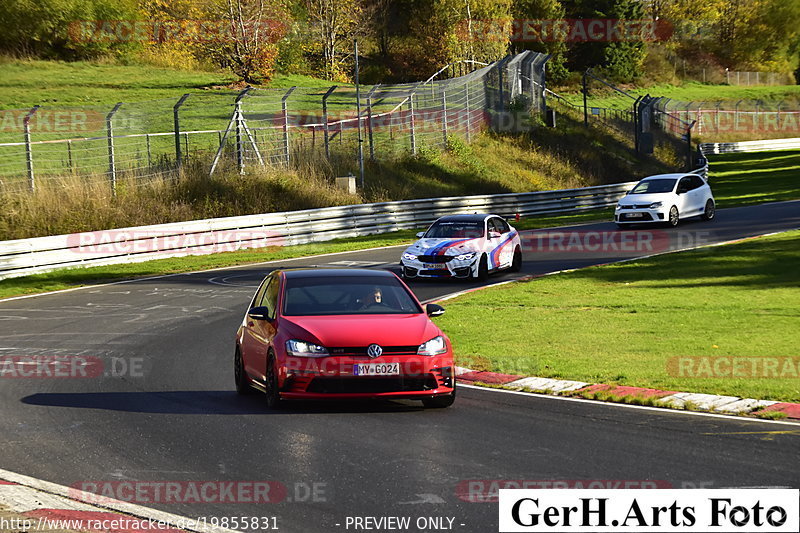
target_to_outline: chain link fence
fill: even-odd
[[[789,137],[800,135],[800,102],[796,101],[766,102],[762,100],[714,101],[700,101],[684,102],[665,98],[658,104],[659,109],[678,117],[687,122],[696,121],[695,133],[699,135],[711,135],[715,137],[741,134],[777,135]]]
[[[434,76],[424,82],[360,87],[360,116],[355,86],[277,89],[247,89],[241,92],[209,91],[138,103],[121,102],[112,107],[51,108],[38,106],[30,109],[0,111],[0,192],[33,191],[45,181],[63,183],[98,177],[107,180],[113,191],[121,180],[134,185],[145,180],[173,178],[183,165],[190,161],[207,168],[210,176],[221,166],[235,166],[240,173],[250,166],[301,166],[313,158],[354,162],[362,144],[364,157],[381,161],[427,149],[444,150],[450,137],[459,137],[468,142],[483,129],[509,131],[525,127],[532,113],[545,112],[545,65],[549,56],[528,51],[506,58],[463,75],[447,79]],[[466,69],[465,63],[447,68],[452,74]]]

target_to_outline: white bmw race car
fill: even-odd
[[[461,214],[441,217],[431,225],[426,232],[417,234],[420,239],[404,251],[401,257],[402,274],[404,278],[468,278],[484,281],[491,272],[507,269],[518,272],[521,268],[522,258],[519,233],[500,216],[488,214]]]

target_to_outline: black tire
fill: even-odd
[[[453,393],[427,398],[422,399],[423,406],[426,408],[445,408],[450,407],[454,403],[456,396],[456,389],[454,385]]]
[[[246,377],[241,354],[239,346],[237,345],[235,350],[234,359],[234,377],[236,389],[236,392],[241,395],[247,395],[253,393],[254,391],[250,385]]]
[[[275,365],[275,355],[270,351],[268,356],[265,382],[266,394],[266,403],[268,408],[276,408],[280,406],[281,400],[278,388],[278,380]]]
[[[512,262],[510,269],[511,272],[518,272],[521,270],[522,262],[522,256],[520,248],[516,247],[514,251]]]
[[[676,227],[679,223],[679,214],[678,210],[676,206],[671,206],[668,217],[668,224],[672,227]]]
[[[629,225],[616,223],[616,225],[617,229],[622,230],[628,229]]]
[[[485,254],[480,257],[477,275],[473,278],[477,281],[483,282],[488,279],[488,261]]]
[[[713,200],[708,199],[705,205],[704,213],[701,215],[701,219],[708,221],[713,220],[715,216],[715,205]]]

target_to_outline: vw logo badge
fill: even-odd
[[[380,356],[383,352],[383,350],[381,346],[373,343],[374,344],[369,345],[367,349],[367,355],[371,358],[375,358]]]

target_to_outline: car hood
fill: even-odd
[[[434,256],[449,255],[456,255],[469,252],[480,251],[480,238],[468,239],[425,238],[419,240],[405,250],[407,252],[416,255],[430,255]]]
[[[436,327],[425,314],[394,315],[355,315],[282,317],[286,322],[286,332],[290,338],[297,338],[328,347],[362,347],[374,343],[384,346],[410,346],[419,345],[443,333]]]
[[[643,194],[633,194],[627,195],[619,200],[619,205],[630,205],[635,204],[639,205],[644,204],[649,204],[660,201],[665,201],[671,197],[672,193],[647,193]]]

